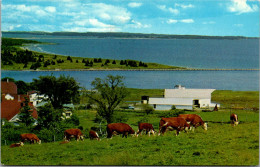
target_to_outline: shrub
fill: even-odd
[[[128,117],[127,115],[123,114],[119,113],[121,114],[118,113],[116,114],[114,114],[112,120],[113,123],[117,123],[121,122],[122,123],[127,122],[129,118]]]
[[[175,110],[176,108],[175,104],[174,106],[173,104],[171,107],[171,110]]]
[[[142,106],[143,111],[144,111],[147,115],[153,113],[154,109],[153,107],[147,104],[145,104],[143,105]]]
[[[186,112],[183,110],[172,110],[168,111],[163,111],[158,114],[158,117],[161,117],[159,118],[163,117],[167,118],[168,117],[176,117],[180,114],[184,114]]]

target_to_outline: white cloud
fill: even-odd
[[[255,12],[259,10],[257,9],[259,9],[257,5],[251,5],[251,7],[248,3],[247,5],[247,0],[232,0],[230,4],[228,6],[228,11],[236,13],[239,15],[243,13]]]
[[[243,27],[245,25],[241,24],[234,24],[234,26],[239,27]]]
[[[62,28],[62,31],[77,32],[114,32],[121,31],[121,29],[116,27],[110,28],[94,28],[78,27],[71,27],[69,28]]]
[[[124,24],[131,20],[131,13],[126,9],[122,7],[115,6],[102,3],[89,3],[91,4],[86,4],[86,8],[88,11],[89,15],[92,15],[99,18],[104,20],[113,22],[115,24]]]
[[[181,4],[176,3],[175,6],[176,7],[180,7],[184,9],[190,8],[194,8],[194,5],[190,4],[187,5]]]
[[[157,7],[160,9],[165,11],[166,9],[166,5],[158,5]]]
[[[163,11],[172,13],[176,15],[179,14],[179,10],[178,9],[174,9],[170,7],[168,8],[167,9],[166,5],[157,5],[157,9],[158,8]]]
[[[169,19],[168,18],[167,23],[170,24],[177,23],[178,21],[179,20]]]
[[[2,26],[2,30],[5,31],[11,31],[15,29],[16,28],[18,28],[22,26],[21,24],[15,25],[5,24],[3,25]]]
[[[142,3],[132,2],[127,4],[129,5],[128,6],[132,8],[136,8],[142,6]]]
[[[185,23],[194,23],[194,20],[192,19],[183,19],[181,20],[180,21],[180,22]]]
[[[22,5],[13,5],[7,4],[9,5],[3,5],[3,7],[2,9],[12,13],[12,14],[15,13],[15,15],[19,16],[23,15],[27,15],[31,17],[33,16],[34,18],[37,17],[42,17],[51,16],[51,13],[53,13],[57,10],[55,9],[57,8],[50,6],[43,8],[39,6],[35,5],[27,6],[29,5],[20,4]]]
[[[105,24],[101,22],[96,19],[89,19],[89,22],[92,26],[97,27],[114,27],[114,26],[106,24]]]
[[[139,28],[137,29],[142,28],[149,28],[152,26],[149,24],[143,24],[140,22],[133,20],[132,19],[131,24],[127,25],[127,27],[135,28]]]
[[[185,23],[194,23],[194,20],[192,19],[187,19],[177,20],[173,19],[169,19],[165,22],[168,24],[174,24],[178,22]]]
[[[206,22],[201,23],[203,24],[213,24],[217,23],[213,21],[210,21]]]
[[[46,11],[52,13],[56,12],[56,8],[52,6],[49,6],[45,8]]]
[[[171,8],[168,9],[170,13],[177,14],[175,15],[179,14],[179,10]]]

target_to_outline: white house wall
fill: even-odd
[[[189,105],[189,106],[193,105],[193,98],[149,98],[149,104],[167,105]]]
[[[199,100],[200,108],[205,108],[214,107],[215,105],[213,102],[212,104],[210,99],[204,99],[188,98],[149,98],[149,104],[163,105],[167,105],[184,106],[191,106],[193,105],[193,101],[195,100]]]

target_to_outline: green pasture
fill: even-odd
[[[116,136],[111,139],[103,137],[101,141],[92,141],[87,138],[83,141],[75,141],[65,144],[59,144],[60,142],[45,143],[32,145],[26,143],[25,146],[16,148],[9,148],[9,146],[2,146],[2,164],[7,165],[258,165],[259,159],[259,114],[252,111],[236,111],[241,122],[238,126],[234,127],[229,124],[229,110],[222,110],[217,112],[197,112],[208,124],[208,131],[204,131],[201,127],[197,128],[194,132],[185,133],[181,132],[179,136],[175,136],[175,132],[171,131],[167,132],[164,136],[149,136],[143,135],[139,137],[135,137],[121,138],[121,136]],[[149,122],[153,124],[157,131],[160,118],[159,111],[147,116],[141,112],[127,111],[129,112],[121,112],[128,118],[127,123],[131,125],[136,132],[137,128],[137,122],[145,117]],[[97,126],[93,121],[95,115],[95,111],[82,111],[77,112],[80,118],[81,125],[86,129],[92,126]]]
[[[115,136],[111,139],[107,139],[105,135],[102,136],[101,141],[91,140],[87,138],[83,141],[78,142],[74,140],[66,144],[60,144],[61,141],[31,145],[27,142],[23,147],[11,148],[2,144],[1,153],[1,163],[4,165],[98,165],[174,165],[235,165],[252,166],[259,165],[259,111],[258,107],[259,103],[259,97],[258,92],[228,91],[215,91],[212,95],[216,102],[221,103],[221,106],[227,106],[213,112],[193,111],[185,111],[185,113],[192,113],[200,115],[204,121],[208,123],[208,130],[204,131],[200,126],[193,132],[186,133],[181,132],[179,136],[175,136],[175,131],[167,131],[164,136],[144,136],[123,138],[120,136]],[[168,113],[180,112],[179,110],[171,111],[155,111],[151,114],[146,114],[141,110],[118,110],[115,115],[123,117],[128,124],[137,132],[139,121],[152,123],[157,132],[159,123],[162,116]],[[99,127],[100,124],[94,122],[96,114],[96,110],[75,110],[74,113],[79,117],[80,123],[84,130],[83,131],[86,135],[91,127]],[[160,96],[163,90],[143,90],[129,89],[131,93],[127,100],[132,101],[139,100],[137,96],[142,95],[156,95]],[[237,114],[240,122],[238,126],[231,126],[229,118],[231,112]],[[237,101],[242,107],[245,103],[243,99],[247,102],[247,108],[241,108],[237,107],[229,108],[230,102]],[[103,130],[107,123],[102,123]],[[225,100],[221,99],[225,96]]]

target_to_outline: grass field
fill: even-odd
[[[111,139],[107,139],[103,136],[101,141],[92,141],[87,138],[83,141],[73,141],[67,144],[59,144],[59,142],[46,143],[31,145],[27,143],[23,147],[13,148],[9,148],[9,146],[2,146],[1,151],[1,162],[5,165],[172,165],[243,165],[250,166],[259,164],[259,111],[250,109],[250,105],[259,105],[257,92],[238,92],[216,91],[211,97],[217,99],[226,94],[226,100],[220,104],[228,106],[229,101],[237,100],[237,96],[246,97],[246,99],[253,99],[248,103],[249,109],[231,109],[225,108],[215,112],[190,111],[185,113],[194,113],[200,115],[204,121],[208,122],[208,130],[204,131],[200,126],[193,132],[186,133],[181,132],[179,136],[175,136],[175,132],[171,131],[167,132],[164,136],[146,136],[122,138],[120,136],[116,136]],[[146,119],[147,122],[152,123],[155,129],[158,130],[158,125],[163,111],[156,111],[152,114],[147,115],[140,111],[122,110],[117,113],[123,115],[127,118],[127,122],[136,132],[138,121]],[[98,126],[98,124],[93,122],[96,114],[95,110],[79,110],[75,112],[80,119],[80,125],[87,129],[93,126]],[[235,112],[238,116],[240,123],[237,127],[230,126],[229,120],[230,112]],[[152,93],[146,90],[141,90],[150,94],[159,95],[161,91],[157,90]],[[133,90],[133,94],[139,94],[137,90]],[[239,104],[244,105],[243,99]],[[135,100],[133,97],[129,99]]]

